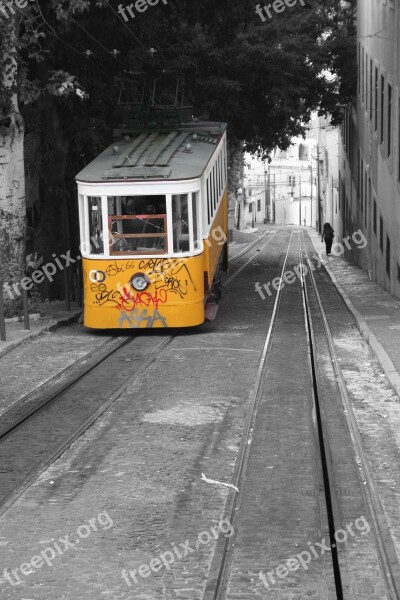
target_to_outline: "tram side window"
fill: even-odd
[[[194,250],[197,250],[201,248],[201,236],[200,232],[199,213],[199,194],[200,193],[196,192],[192,194],[192,208],[193,222],[194,244]]]
[[[218,175],[218,197],[220,197],[222,189],[221,167],[221,152],[218,156],[218,169],[217,167]]]
[[[211,208],[211,204],[210,185],[210,180],[208,176],[207,181],[207,210],[208,224],[212,223],[211,222],[212,213]]]
[[[114,196],[108,197],[108,208],[109,232],[111,244],[110,249],[111,254],[158,254],[167,252],[166,201],[165,194],[155,196]]]
[[[89,233],[91,248],[91,254],[104,254],[103,233],[103,219],[102,210],[101,197],[92,196],[94,197],[88,197],[89,223]]]
[[[188,194],[178,194],[172,196],[172,209],[173,231],[173,246],[174,252],[185,252],[190,250],[189,242],[189,227],[188,204]]]

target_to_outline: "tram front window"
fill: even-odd
[[[189,243],[189,227],[188,204],[188,194],[178,194],[172,196],[172,208],[173,230],[173,244],[174,252],[182,252],[189,251],[190,248]]]
[[[102,212],[101,197],[92,197],[88,196],[89,222],[89,234],[91,246],[91,254],[104,254],[103,235],[103,221]]]
[[[158,196],[126,196],[108,197],[108,212],[110,243],[110,254],[162,254],[167,252],[167,231],[166,198],[163,194]]]

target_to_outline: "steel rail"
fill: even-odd
[[[93,424],[102,413],[109,408],[136,379],[158,358],[161,353],[173,340],[177,336],[171,335],[165,339],[152,351],[148,357],[131,376],[126,378],[124,382],[112,393],[110,397],[88,416],[83,423],[64,439],[60,441],[57,447],[51,451],[43,462],[26,476],[22,483],[17,485],[9,496],[5,498],[0,507],[0,516],[5,513],[8,509],[25,490],[56,460]],[[87,376],[89,372],[107,360],[113,354],[129,343],[132,343],[136,338],[128,338],[104,357],[100,360],[63,386],[63,390],[58,390],[49,398],[10,427],[0,436],[0,445],[4,441],[11,435],[18,434],[18,430],[33,417],[47,408],[75,385]]]
[[[270,230],[269,230],[260,236],[255,240],[248,244],[245,248],[241,250],[229,259],[229,264],[233,263],[238,259],[249,251],[267,235],[271,233],[277,233]]]
[[[332,483],[332,478],[330,466],[332,462],[329,440],[326,430],[326,417],[323,402],[320,401],[320,395],[319,391],[320,383],[315,353],[316,348],[314,328],[305,277],[306,275],[301,243],[304,239],[303,234],[299,238],[299,263],[301,267],[301,282],[305,323],[308,338],[310,370],[318,435],[318,443],[322,468],[323,484],[326,505],[332,564],[337,600],[344,600],[344,589],[349,590],[348,577],[345,568],[341,568],[341,558],[335,538],[335,533],[337,529],[337,524],[340,520],[340,512],[338,508],[338,503]]]
[[[370,514],[377,552],[382,574],[390,600],[400,600],[400,562],[397,554],[377,488],[373,477],[362,441],[338,356],[336,350],[333,337],[312,270],[312,264],[307,251],[305,249],[312,286],[319,309],[320,315],[327,341],[344,411],[345,418],[353,452],[353,456],[359,476],[360,484]]]
[[[224,282],[222,288],[224,288],[230,284],[241,272],[243,270],[256,258],[257,254],[256,254],[250,258],[234,273],[229,277],[227,281]],[[269,242],[273,240],[276,235],[277,232],[274,232],[273,236],[271,236],[261,248],[256,250],[261,252],[269,243]]]
[[[72,370],[77,368],[78,361],[74,363],[52,378],[50,382],[46,382],[24,397],[1,414],[0,435],[0,442],[3,439],[26,421],[49,405],[84,378],[90,372],[127,344],[133,342],[132,338],[126,338],[108,351],[75,376],[73,375],[69,380],[52,392],[45,398],[40,398],[40,393],[44,393],[49,386],[54,384],[57,379]],[[109,340],[83,358],[90,361],[90,360],[103,351],[105,346],[111,343]],[[13,420],[12,413],[18,412],[19,409],[23,414],[18,418]],[[33,408],[27,407],[27,410],[23,410],[23,405],[35,403],[40,402]],[[3,424],[7,419],[12,421],[12,424],[8,426]]]
[[[293,230],[290,237],[281,272],[279,285],[275,299],[273,310],[257,371],[255,382],[251,394],[249,407],[243,429],[243,433],[232,479],[233,484],[239,489],[245,477],[250,451],[252,434],[263,387],[263,379],[267,364],[267,356],[270,348],[272,335],[275,327],[281,296],[282,285],[293,234]],[[236,533],[230,538],[218,538],[214,559],[217,564],[211,566],[207,584],[203,600],[222,600],[225,593],[229,554],[234,545]],[[237,491],[231,491],[231,505],[227,512],[234,531],[236,532],[235,523],[240,512],[241,498]],[[241,269],[251,262],[252,258]]]

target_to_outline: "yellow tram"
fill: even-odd
[[[228,270],[228,239],[227,154],[226,123],[192,122],[167,130],[148,130],[126,135],[123,140],[109,147],[77,175],[82,263],[84,283],[84,324],[91,328],[143,328],[195,326],[214,318],[220,293],[220,270]]]

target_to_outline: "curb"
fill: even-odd
[[[332,272],[327,264],[323,265],[350,312],[351,312],[356,322],[358,328],[363,337],[371,348],[387,377],[394,392],[400,397],[400,375],[384,348],[375,335],[369,327],[366,321],[359,311],[354,306],[344,289],[343,289],[335,276]],[[310,236],[314,247],[322,262],[322,256],[315,246],[313,238]]]
[[[33,340],[39,337],[44,333],[56,330],[58,328],[65,325],[68,325],[78,320],[82,312],[82,309],[75,311],[72,315],[63,318],[59,320],[52,320],[35,331],[28,334],[22,338],[13,341],[7,342],[5,347],[0,349],[0,358],[7,354],[16,348],[23,343],[28,340]]]

